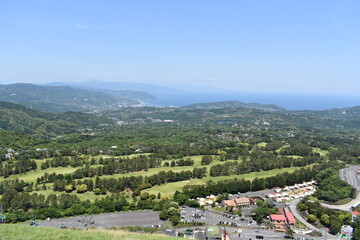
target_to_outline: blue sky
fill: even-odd
[[[164,84],[169,85],[174,84],[203,85],[249,91],[314,93],[360,95],[360,1],[340,0],[336,1],[326,0],[285,1],[277,0],[232,1],[190,0],[137,1],[83,0],[39,1],[35,0],[13,1],[0,0],[0,83],[28,82],[39,83],[58,81],[83,81],[94,79],[109,81],[138,82]]]

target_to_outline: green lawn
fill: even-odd
[[[329,151],[327,150],[323,150],[319,148],[313,148],[313,151],[317,153],[320,153],[321,156],[325,156],[329,154]]]
[[[148,191],[151,195],[151,193],[158,194],[159,192],[163,195],[167,195],[172,196],[177,190],[180,191],[182,190],[184,186],[189,185],[204,184],[208,181],[210,180],[217,181],[228,179],[239,178],[243,178],[247,180],[252,180],[257,177],[261,178],[273,176],[279,173],[285,172],[289,172],[290,173],[295,171],[301,169],[301,167],[292,167],[290,168],[276,169],[268,171],[254,172],[246,174],[238,175],[225,176],[213,177],[206,177],[202,179],[191,179],[187,181],[168,183],[162,185],[158,185],[153,187],[149,189],[144,190],[144,191]]]
[[[121,231],[99,230],[77,230],[63,229],[40,227],[35,227],[22,225],[8,224],[0,224],[0,239],[4,240],[67,240],[73,239],[80,240],[147,240],[168,240],[174,240],[179,238],[168,237],[158,234],[149,235],[145,234],[139,234]]]
[[[76,193],[75,191],[69,194],[76,195],[81,200],[83,201],[88,200],[93,201],[97,199],[100,199],[104,197],[104,195],[96,195],[92,192],[80,193],[82,194]],[[65,192],[59,192],[51,190],[42,190],[38,191],[34,191],[30,193],[37,193],[42,194],[46,196],[50,195],[51,194],[61,194]],[[0,239],[1,240],[1,237]]]
[[[11,179],[15,179],[17,178],[23,180],[27,182],[35,182],[37,178],[43,176],[45,172],[50,173],[56,172],[58,174],[62,174],[71,173],[75,171],[81,167],[74,168],[70,166],[66,167],[50,168],[42,170],[40,169],[34,171],[28,172],[24,174],[12,175],[5,179],[2,177],[0,177],[0,181],[2,180]]]
[[[270,171],[254,172],[248,174],[214,177],[206,177],[202,179],[191,179],[187,181],[163,184],[159,186],[155,186],[145,191],[156,194],[160,192],[163,195],[168,195],[170,196],[174,194],[176,190],[181,191],[185,185],[204,184],[210,180],[216,181],[235,178],[244,178],[248,180],[252,180],[256,177],[268,177],[285,171],[292,172],[301,168],[299,167],[293,167],[291,168],[275,169]],[[194,166],[168,167],[152,168],[145,171],[133,172],[122,174],[118,174],[99,177],[102,178],[114,178],[136,176],[148,176],[156,174],[160,171],[172,171],[177,172],[191,170],[195,167],[206,167],[210,172],[210,167],[220,163],[225,163],[218,160],[213,160],[208,166],[202,166],[201,163],[202,156],[192,156],[191,159],[194,160]],[[74,168],[69,166],[67,167],[50,168],[43,170],[39,169],[22,175],[12,175],[7,179],[13,179],[18,178],[27,182],[35,182],[37,178],[43,176],[45,172],[50,173],[56,172],[58,174],[63,174],[75,172],[79,167]],[[103,195],[96,195],[91,192],[80,194],[74,192],[70,194],[77,195],[82,200],[88,200],[93,201],[103,197]],[[45,190],[43,191],[34,191],[36,192],[48,195],[52,193],[58,193],[51,190]],[[36,160],[38,165],[46,160]],[[50,184],[45,184],[49,187],[52,186],[51,182]],[[240,160],[227,160],[230,161],[242,161]],[[96,157],[107,157],[106,155]],[[169,160],[166,162],[170,162],[173,160]],[[95,180],[95,177],[91,179]],[[4,180],[1,177],[0,180]],[[96,167],[97,165],[91,166]]]

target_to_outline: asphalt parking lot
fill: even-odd
[[[61,224],[66,224],[70,228],[84,228],[84,225],[87,223],[93,222],[93,224],[88,224],[87,228],[88,227],[107,228],[114,226],[114,227],[129,226],[137,226],[135,225],[150,227],[159,227],[163,226],[163,221],[159,219],[159,214],[155,212],[151,211],[134,211],[130,212],[123,212],[103,214],[95,215],[68,217],[69,218],[52,219],[49,221],[45,220],[40,222],[40,226],[49,227],[54,227],[59,228]],[[82,223],[81,220],[85,220]]]
[[[226,214],[218,213],[210,211],[187,207],[183,207],[181,213],[181,221],[186,223],[197,222],[203,222],[207,225],[214,225],[218,224],[229,225],[238,227],[242,227],[261,228],[261,227],[257,225],[257,223],[250,218],[246,217],[240,217],[236,215],[232,214]]]
[[[347,168],[343,169],[340,170],[340,175],[341,179],[345,181],[358,190],[360,190],[360,177],[357,173],[357,170],[360,169],[360,166],[356,165],[351,165]]]

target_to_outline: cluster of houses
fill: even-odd
[[[19,153],[15,152],[12,148],[8,148],[6,151],[5,155],[4,153],[5,158],[9,159],[15,156],[21,155]],[[0,151],[4,149],[0,147]]]
[[[274,187],[272,193],[266,195],[266,197],[273,199],[277,202],[285,202],[294,199],[304,198],[304,197],[313,195],[314,194],[316,190],[316,185],[315,187],[316,182],[317,181],[313,180],[308,182],[304,182],[301,184],[295,184],[291,186],[286,186],[283,188],[278,187]]]
[[[211,206],[216,200],[216,196],[212,195],[208,196],[205,197],[207,198],[198,198],[196,199],[199,203],[200,206]]]
[[[292,213],[290,211],[282,209],[279,209],[280,214],[271,214],[269,215],[269,219],[274,225],[274,227],[275,231],[279,231],[284,232],[291,226],[295,225],[296,220]]]

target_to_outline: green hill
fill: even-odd
[[[35,110],[30,109],[24,106],[16,104],[4,102],[0,102],[0,128],[7,131],[12,131],[25,134],[32,134],[49,137],[81,131],[86,128],[96,128],[104,124],[110,124],[113,122],[106,118],[99,117],[85,113],[75,112],[56,113],[56,114],[40,112]]]
[[[66,86],[41,86],[32,84],[18,83],[16,84],[0,85],[0,101],[10,102],[20,104],[44,112],[54,112],[77,111],[87,112],[108,109],[118,109],[121,107],[138,105],[140,101],[120,96],[114,96],[106,93],[82,89],[78,89]]]
[[[284,111],[285,111],[285,109],[273,104],[269,104],[249,103],[245,103],[238,101],[224,101],[222,102],[217,102],[203,103],[193,104],[182,107],[184,109],[210,109],[231,108],[245,108],[262,110],[271,112]]]

